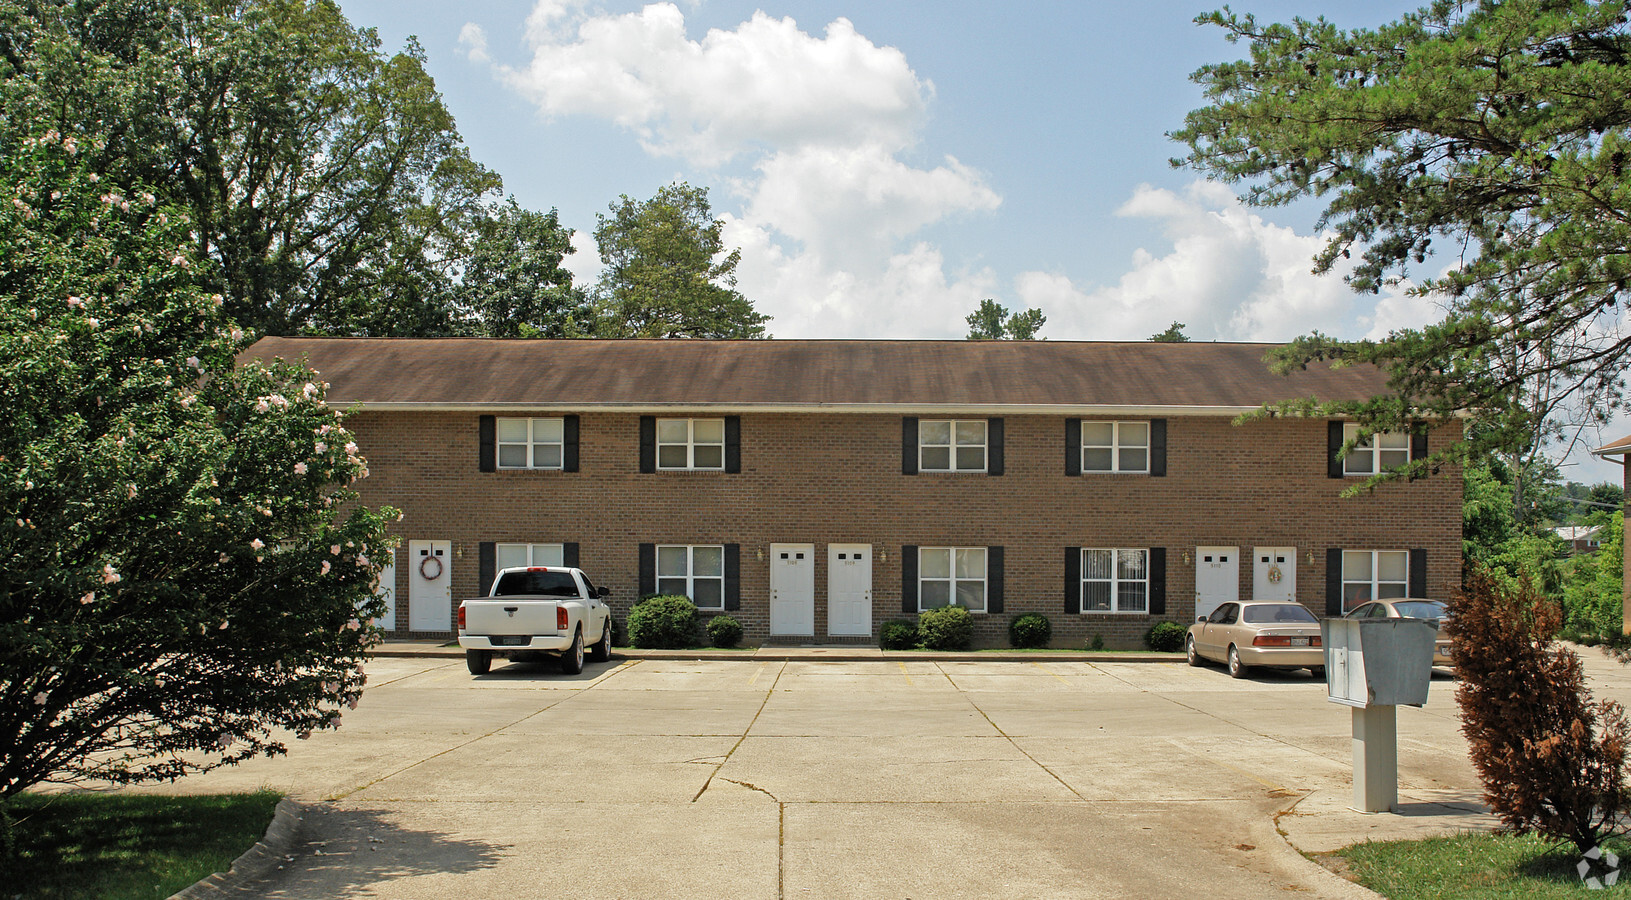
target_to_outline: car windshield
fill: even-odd
[[[1246,606],[1243,611],[1243,622],[1256,624],[1273,623],[1318,624],[1318,619],[1304,607],[1296,604],[1276,604]]]
[[[578,588],[570,572],[544,572],[516,572],[504,573],[500,577],[494,596],[519,596],[524,595],[570,597],[578,597]]]
[[[1394,609],[1403,617],[1426,619],[1440,619],[1445,617],[1445,605],[1437,601],[1410,601],[1408,602],[1394,602]]]

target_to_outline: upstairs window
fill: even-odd
[[[988,424],[986,420],[919,420],[918,435],[919,470],[925,472],[985,472],[987,467]]]
[[[722,418],[690,419],[660,419],[656,419],[656,461],[658,470],[725,470],[726,421]]]
[[[1149,422],[1120,422],[1082,421],[1081,426],[1081,471],[1085,473],[1150,473],[1150,464],[1151,430]]]
[[[499,469],[548,469],[559,470],[563,468],[565,441],[564,419],[560,418],[502,418],[496,418],[497,460]]]
[[[1410,462],[1412,456],[1411,435],[1405,432],[1384,432],[1373,434],[1361,441],[1343,459],[1343,474],[1349,476],[1372,476]],[[1343,442],[1353,440],[1361,433],[1357,423],[1343,423]]]

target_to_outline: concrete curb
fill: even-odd
[[[215,873],[173,895],[167,900],[203,900],[220,896],[270,872],[282,864],[295,844],[301,824],[302,808],[296,801],[286,798],[277,803],[274,817],[261,840],[237,858],[226,873]]]
[[[1327,884],[1333,892],[1351,900],[1387,900],[1387,898],[1354,881],[1348,879],[1306,855],[1293,844],[1289,836],[1280,826],[1280,819],[1294,811],[1296,807],[1314,793],[1309,792],[1277,812],[1267,826],[1274,836],[1264,838],[1273,841],[1283,850],[1281,856],[1287,868],[1301,875],[1309,881]]]

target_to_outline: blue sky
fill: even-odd
[[[1237,204],[1230,189],[1168,165],[1182,148],[1165,137],[1202,98],[1188,76],[1202,64],[1244,55],[1215,28],[1193,25],[1205,2],[844,2],[832,0],[681,0],[675,3],[495,0],[473,4],[339,0],[353,24],[377,27],[388,50],[416,35],[428,54],[428,65],[475,158],[497,171],[523,206],[559,209],[563,223],[578,230],[572,268],[585,283],[599,272],[591,234],[598,214],[622,194],[643,200],[674,179],[707,186],[730,245],[742,249],[739,287],[771,320],[770,333],[785,338],[958,338],[967,331],[963,317],[988,296],[1011,308],[1040,307],[1049,318],[1041,335],[1058,340],[1141,340],[1177,319],[1198,340],[1283,340],[1313,329],[1345,337],[1377,336],[1436,318],[1433,302],[1399,292],[1356,296],[1335,276],[1311,276],[1316,206],[1254,211]],[[1419,3],[1236,2],[1265,21],[1318,14],[1348,27],[1381,25]],[[1564,474],[1573,481],[1619,480],[1618,467],[1576,458]]]

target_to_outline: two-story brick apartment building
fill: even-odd
[[[1446,596],[1461,574],[1461,479],[1454,471],[1348,498],[1338,496],[1364,476],[1460,436],[1456,424],[1380,437],[1344,459],[1335,453],[1350,425],[1302,417],[1234,421],[1266,401],[1295,397],[1360,398],[1380,390],[1381,374],[1369,368],[1313,369],[1282,378],[1266,370],[1263,344],[907,341],[576,341],[266,338],[246,355],[304,360],[328,382],[331,405],[358,410],[348,420],[372,472],[358,484],[364,503],[401,508],[388,628],[401,635],[448,635],[458,599],[479,594],[496,566],[574,563],[611,588],[620,619],[640,595],[659,591],[689,594],[704,610],[731,611],[752,641],[873,642],[882,623],[953,601],[974,611],[981,644],[1003,645],[1010,617],[1035,610],[1051,618],[1056,646],[1133,645],[1162,618],[1186,622],[1229,599],[1292,597],[1322,615],[1371,596]]]

